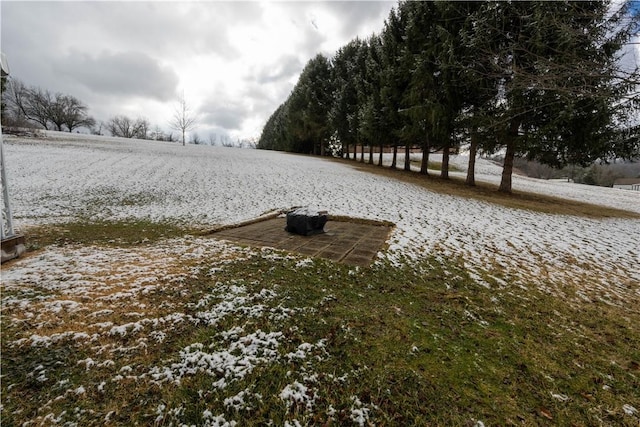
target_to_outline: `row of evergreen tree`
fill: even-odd
[[[629,40],[638,35],[639,17],[631,2],[470,2],[448,1],[422,2],[404,1],[391,11],[382,31],[365,40],[357,38],[340,48],[331,59],[319,54],[307,63],[289,97],[267,120],[257,148],[328,155],[330,147],[337,148],[340,155],[355,159],[358,146],[363,162],[365,146],[369,147],[368,162],[374,163],[373,147],[379,147],[380,161],[384,147],[394,147],[393,168],[398,146],[419,146],[424,151],[422,173],[427,173],[428,152],[442,151],[443,155],[442,176],[448,177],[448,154],[464,145],[470,152],[468,183],[474,185],[474,159],[478,152],[505,152],[501,191],[510,192],[514,156],[521,156],[554,166],[591,163],[595,160],[616,157],[631,158],[640,154],[637,113],[640,104],[638,66],[625,65],[619,60]],[[407,154],[404,168],[409,167]]]

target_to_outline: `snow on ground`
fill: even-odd
[[[513,175],[513,190],[536,193],[572,200],[621,209],[640,213],[640,193],[606,187],[591,186],[563,181],[547,180],[525,177],[527,176]],[[476,169],[476,180],[499,185],[503,168],[490,161],[484,160],[480,164],[480,170]],[[468,156],[454,156],[453,163],[465,171],[464,173],[452,172],[451,176],[465,176],[468,163]]]
[[[634,193],[624,190],[605,187],[591,186],[564,181],[536,179],[514,174],[512,188],[517,191],[536,193],[582,202],[625,210],[640,213],[640,193]],[[478,158],[475,165],[475,176],[477,181],[500,185],[502,166],[490,160]],[[465,178],[469,160],[468,155],[451,155],[450,164],[463,172],[450,171],[450,176]],[[430,154],[430,162],[441,162],[442,154]],[[392,154],[384,154],[383,164],[390,165],[392,161]],[[422,153],[410,155],[412,162],[420,162],[422,158]],[[398,167],[402,167],[404,160],[404,153],[399,152],[397,161]],[[414,164],[411,169],[419,172],[419,167]]]
[[[15,222],[22,228],[40,224],[62,222],[74,218],[90,218],[167,220],[204,228],[219,224],[229,224],[253,218],[271,210],[310,205],[328,210],[332,214],[391,221],[397,226],[389,242],[389,251],[383,255],[398,263],[430,254],[460,258],[482,285],[499,284],[506,278],[516,282],[538,280],[540,286],[563,295],[563,287],[572,284],[605,300],[624,300],[629,284],[640,281],[638,238],[639,221],[631,219],[594,219],[546,214],[507,208],[480,201],[434,193],[410,184],[362,172],[347,165],[316,158],[257,150],[248,150],[96,137],[49,132],[46,139],[6,138],[6,149]],[[539,180],[514,176],[514,188],[554,195],[640,212],[640,195],[635,192]],[[480,158],[477,168],[479,180],[495,181],[499,179],[500,167]],[[507,272],[506,277],[490,278],[496,264]],[[454,164],[464,168],[467,158],[460,156],[453,159]]]
[[[78,219],[147,219],[181,223],[205,229],[218,224],[229,224],[251,219],[274,209],[311,205],[335,214],[395,222],[387,251],[378,255],[398,264],[429,255],[461,260],[480,286],[534,286],[573,301],[599,300],[618,305],[640,298],[640,250],[638,246],[639,219],[594,219],[546,214],[507,208],[480,201],[434,193],[418,186],[359,171],[347,164],[274,152],[175,144],[50,133],[43,139],[6,138],[5,149],[16,225],[28,232],[29,227]],[[277,251],[242,248],[210,238],[187,236],[134,247],[116,248],[72,245],[48,247],[2,267],[2,310],[12,325],[26,325],[22,337],[5,345],[41,348],[68,341],[94,350],[77,363],[85,370],[100,369],[111,374],[100,384],[57,383],[63,394],[43,405],[34,422],[62,419],[64,414],[53,413],[52,402],[114,387],[120,382],[143,381],[158,385],[176,384],[188,376],[212,376],[216,390],[238,382],[258,366],[324,357],[324,342],[303,343],[288,352],[278,323],[308,308],[284,308],[278,288],[249,292],[243,282],[218,282],[197,303],[184,305],[170,295],[192,293],[189,280],[205,273],[214,278],[232,261],[260,256],[275,262],[289,262],[299,269],[309,268],[309,260],[286,257]],[[250,330],[246,321],[218,333],[213,343],[197,342],[187,344],[176,357],[156,366],[114,366],[125,355],[137,355],[178,332],[182,324],[220,326],[225,317],[245,319],[268,318],[273,330]],[[514,188],[542,192],[640,212],[638,193],[514,177]],[[283,405],[304,417],[317,410],[313,373],[300,371],[277,393]],[[249,388],[225,396],[224,406],[239,410],[259,403],[263,398]],[[359,425],[367,425],[377,408],[353,396],[347,417]],[[500,169],[490,162],[478,161],[478,180],[499,180]],[[157,423],[179,416],[184,407],[157,407]],[[206,408],[201,415],[208,425],[236,425]],[[46,385],[51,385],[45,368],[34,370],[33,378]],[[147,295],[168,295],[160,305],[147,304]],[[453,163],[466,164],[466,158],[456,157]],[[336,410],[329,406],[326,415],[331,418]],[[625,413],[636,411],[630,404]]]
[[[198,390],[198,394],[206,397],[214,389],[224,392],[228,385],[239,383],[257,367],[273,364],[291,365],[292,359],[319,358],[324,352],[324,341],[300,344],[294,353],[281,350],[284,339],[282,331],[253,329],[250,320],[261,319],[276,329],[286,319],[307,308],[289,308],[281,305],[287,297],[280,296],[276,289],[248,290],[248,283],[240,279],[228,281],[216,280],[196,303],[187,301],[194,290],[190,279],[206,276],[216,279],[229,262],[258,257],[276,262],[295,261],[269,249],[249,249],[208,238],[185,237],[140,247],[124,248],[90,247],[67,245],[60,248],[48,247],[34,256],[19,260],[3,271],[2,312],[9,324],[23,328],[22,338],[3,341],[3,347],[40,349],[61,345],[83,349],[89,357],[78,360],[76,365],[87,371],[100,371],[108,376],[98,375],[99,383],[78,384],[67,378],[55,383],[46,376],[49,369],[40,364],[29,376],[60,394],[42,405],[37,414],[24,414],[31,418],[25,425],[43,425],[52,420],[61,423],[66,413],[56,414],[54,404],[62,402],[71,407],[77,395],[118,389],[119,385],[131,381],[148,384],[150,388],[179,384],[185,379],[204,376],[212,379],[206,390]],[[212,341],[190,343],[180,350],[176,358],[163,357],[160,364],[151,366],[135,362],[167,339],[173,340],[186,325],[206,325],[217,333]],[[261,402],[262,395],[252,392],[250,384],[247,389],[224,398],[224,405],[240,412]],[[162,404],[157,409],[156,424],[174,425],[166,420],[179,419],[184,406],[169,408]],[[202,425],[235,425],[235,421],[223,424],[224,418],[204,409]],[[225,330],[219,324],[231,317],[240,324]],[[149,304],[149,296],[165,296],[151,300],[161,304]],[[111,411],[104,418],[109,421]]]

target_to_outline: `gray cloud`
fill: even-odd
[[[69,55],[56,59],[54,70],[62,76],[66,76],[82,84],[94,92],[112,95],[117,94],[139,96],[164,101],[172,99],[175,95],[178,84],[178,76],[172,69],[162,66],[155,60],[144,53],[136,52],[120,52],[116,53],[104,52],[96,56],[78,52],[73,52]]]
[[[273,63],[264,67],[252,75],[252,79],[261,84],[285,81],[294,76],[300,73],[303,67],[303,64],[297,56],[293,55],[289,55],[278,59],[278,60]]]
[[[350,30],[343,35],[347,36],[353,34],[353,30],[373,22],[383,23],[378,18],[387,19],[391,8],[398,3],[394,1],[332,1],[324,3],[324,7],[328,9],[331,13],[341,17],[342,26],[343,30],[350,28]]]
[[[306,16],[309,25],[313,27],[320,38],[325,38],[330,34],[333,36],[338,36],[347,42],[354,37],[355,34],[359,34],[363,37],[368,37],[373,31],[378,32],[382,29],[384,20],[387,19],[390,11],[393,6],[397,5],[396,1],[383,0],[385,1],[333,1],[313,3],[301,3],[304,5],[312,5]],[[333,16],[339,17],[336,26],[329,27],[314,19],[314,9],[323,11]],[[334,52],[326,52],[325,53],[331,54]]]
[[[222,102],[218,99],[213,99],[200,108],[199,122],[204,125],[232,131],[240,129],[244,120],[249,110],[247,106],[237,102]]]
[[[200,121],[203,128],[232,131],[238,134],[246,127],[265,121],[289,93],[305,63],[319,52],[331,55],[333,50],[357,35],[365,36],[382,26],[394,2],[306,2],[205,1],[199,2],[132,1],[30,2],[2,0],[0,20],[1,48],[8,57],[13,76],[31,85],[76,96],[88,105],[91,114],[102,120],[117,114],[146,115],[152,123],[165,127],[178,88],[186,90],[191,101],[202,106]],[[262,60],[255,60],[256,51]]]

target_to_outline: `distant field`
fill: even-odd
[[[479,160],[477,179],[489,185],[473,192],[455,183],[423,182],[423,178],[389,170],[381,174],[352,163],[263,151],[170,144],[50,133],[47,139],[5,139],[15,222],[28,235],[29,254],[2,267],[2,420],[8,425],[39,424],[98,425],[410,425],[637,425],[640,420],[640,350],[640,277],[638,240],[640,200],[633,192],[514,177],[515,199],[501,200],[491,189],[499,177],[499,167]],[[372,267],[360,269],[267,249],[241,247],[200,235],[211,227],[251,219],[272,210],[311,204],[336,215],[392,222],[396,228]],[[457,156],[454,178],[464,175],[466,159]]]

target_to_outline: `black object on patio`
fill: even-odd
[[[286,214],[287,223],[285,230],[288,232],[306,236],[324,233],[324,226],[327,221],[327,211],[318,211],[307,208],[299,208]]]

